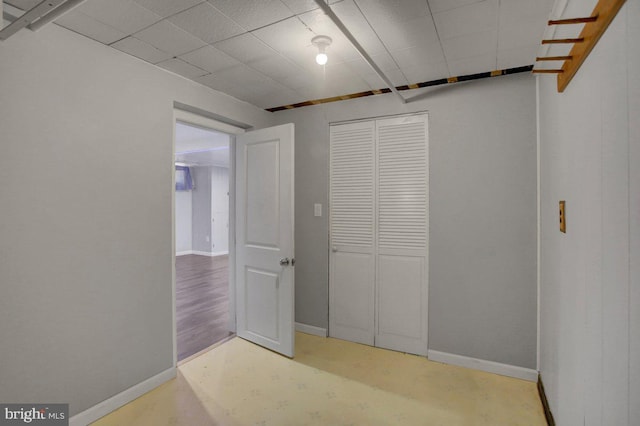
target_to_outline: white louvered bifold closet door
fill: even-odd
[[[374,278],[375,258],[374,247],[375,237],[374,233],[375,217],[374,213],[375,179],[375,125],[372,121],[331,126],[330,135],[330,270],[330,335],[334,337],[370,345],[374,345]]]
[[[331,166],[330,177],[330,336],[420,355],[427,355],[428,216],[428,181],[429,171],[427,133],[427,115],[421,114],[331,126],[330,155]]]
[[[421,355],[427,355],[427,276],[428,259],[427,255],[428,239],[428,163],[426,115],[376,120],[377,134],[377,247],[376,280],[377,297],[375,346]]]

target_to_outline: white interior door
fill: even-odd
[[[330,177],[330,287],[329,334],[333,337],[370,345],[374,345],[374,276],[375,254],[374,224],[375,220],[374,208],[375,198],[375,123],[370,121],[331,126],[330,145],[331,166]]]
[[[375,346],[427,356],[428,268],[428,180],[429,175],[427,115],[415,115],[376,120],[378,170],[377,175],[377,250],[376,273],[377,305]]]
[[[330,129],[330,285],[329,334],[333,337],[421,355],[427,355],[428,269],[428,179],[429,174],[427,116],[422,114],[334,125]]]
[[[294,357],[294,129],[293,123],[249,132],[236,136],[236,292],[237,335],[248,340],[289,357]]]

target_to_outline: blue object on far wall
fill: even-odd
[[[193,189],[194,185],[189,167],[183,166],[176,166],[176,171],[175,175],[176,183],[176,191],[188,191]]]

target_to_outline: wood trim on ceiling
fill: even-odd
[[[445,78],[407,85],[397,86],[394,88],[399,91],[403,91],[448,84],[488,78],[525,72],[530,72],[533,68],[533,64],[525,66],[485,72],[454,77]],[[358,98],[388,93],[392,90],[388,88],[377,89],[338,96],[305,101],[298,103],[269,108],[265,111],[274,112],[314,105]]]

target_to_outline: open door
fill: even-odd
[[[236,136],[236,308],[238,336],[289,357],[294,356],[294,129],[293,123],[249,132]]]

